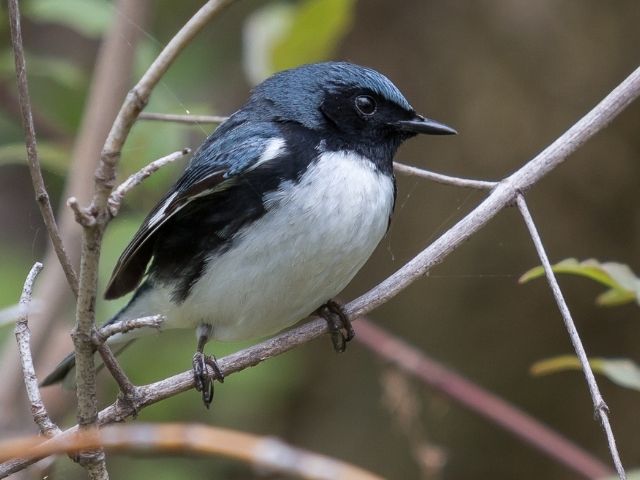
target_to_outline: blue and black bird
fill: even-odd
[[[332,298],[345,287],[365,263],[387,231],[397,195],[392,162],[400,143],[419,133],[442,135],[457,133],[452,128],[419,115],[390,80],[374,70],[344,62],[329,62],[302,66],[275,74],[253,90],[247,103],[210,135],[196,152],[181,177],[151,211],[116,264],[104,298],[114,299],[136,290],[131,300],[110,322],[157,314],[166,317],[161,329],[195,328],[198,348],[192,362],[197,386],[207,407],[213,395],[212,380],[207,376],[206,363],[216,369],[215,360],[202,352],[209,339],[234,341],[262,337],[284,329],[317,310],[328,320],[335,349],[341,350],[354,334],[349,321]],[[62,380],[74,366],[74,357],[69,355],[43,382],[43,386]],[[111,342],[123,344],[151,330],[141,329],[113,337]]]

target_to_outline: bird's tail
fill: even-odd
[[[64,387],[74,388],[75,384],[75,368],[76,362],[75,353],[71,352],[59,363],[51,373],[44,378],[40,384],[40,388],[59,383],[62,383]],[[127,342],[118,346],[118,349],[114,351],[114,355],[119,355],[123,350],[133,343],[135,339],[132,339]],[[101,363],[95,368],[99,372],[105,365]]]
[[[63,387],[74,388],[75,386],[75,368],[76,362],[75,353],[71,352],[59,363],[51,373],[44,378],[40,384],[41,387],[52,385],[58,383],[63,383]],[[134,297],[115,315],[107,322],[103,325],[108,325],[120,320],[137,296],[135,294]],[[114,352],[116,355],[123,351],[128,346],[134,341],[130,340],[118,345],[118,349]],[[97,368],[98,372],[104,365],[100,364]]]

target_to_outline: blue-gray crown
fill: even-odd
[[[310,64],[277,73],[256,87],[252,92],[248,106],[254,106],[258,110],[267,103],[270,112],[283,118],[297,121],[310,128],[316,127],[322,123],[321,113],[318,108],[326,95],[351,89],[370,90],[375,93],[407,110],[412,110],[411,106],[398,89],[387,77],[372,69],[345,62],[327,62],[323,63]]]

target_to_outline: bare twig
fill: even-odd
[[[159,113],[143,112],[137,117],[141,120],[158,121],[191,124],[206,124],[204,123],[218,124],[223,122],[229,117],[223,116],[206,115],[182,114],[171,114]]]
[[[111,323],[100,328],[96,333],[96,337],[94,338],[94,342],[96,345],[104,342],[111,336],[122,333],[126,333],[135,329],[144,328],[148,328],[148,327],[157,329],[161,326],[165,319],[164,315],[153,315],[149,316],[124,320]]]
[[[36,137],[29,93],[26,66],[22,38],[18,0],[9,0],[8,4],[9,8],[11,39],[14,55],[19,100],[26,145],[28,165],[39,209],[51,241],[61,265],[67,278],[68,283],[75,296],[78,294],[78,278],[63,244],[42,175],[37,149]]]
[[[91,197],[93,177],[102,146],[119,108],[122,98],[126,95],[137,45],[149,8],[149,0],[118,1],[114,8],[118,13],[102,40],[96,56],[96,62],[86,99],[81,123],[74,141],[67,177],[61,198],[65,199],[72,195],[76,196],[81,204],[86,204]],[[38,329],[33,330],[31,339],[33,354],[40,357],[42,365],[51,364],[70,348],[67,323],[58,321],[66,317],[72,295],[53,248],[49,245],[43,263],[47,266],[40,275],[33,297],[47,307],[32,318],[37,320]],[[6,343],[0,346],[0,364],[2,368],[2,388],[0,392],[0,430],[11,428],[24,421],[22,406],[22,374],[14,340],[7,338]],[[57,212],[58,223],[64,243],[74,265],[79,264],[81,245],[81,228],[75,221],[73,213],[64,202]],[[49,409],[53,415],[70,407],[69,401],[53,389],[45,394]]]
[[[529,188],[564,161],[590,138],[605,127],[633,101],[640,95],[640,69],[639,67],[588,113],[543,151],[510,176],[503,180],[492,190],[491,194],[472,211],[410,261],[384,281],[348,305],[347,310],[350,315],[357,316],[363,315],[391,299],[410,284],[427,273],[432,267],[438,264],[472,235],[486,224],[501,210],[514,202],[518,193]]]
[[[188,148],[184,149],[170,154],[154,161],[150,163],[137,172],[133,174],[117,187],[113,191],[109,196],[108,203],[111,215],[115,217],[118,213],[124,196],[135,187],[143,182],[147,178],[162,167],[179,159],[183,158],[192,151]]]
[[[72,333],[76,359],[76,393],[78,401],[77,415],[79,426],[84,427],[94,426],[97,419],[97,407],[93,337],[95,330],[95,306],[98,277],[98,266],[104,231],[111,218],[108,200],[114,186],[117,166],[122,148],[138,115],[147,103],[153,89],[179,54],[208,22],[233,0],[208,0],[168,43],[137,84],[129,92],[112,126],[101,153],[99,164],[95,174],[94,192],[90,207],[85,211],[95,218],[95,225],[83,225],[80,277],[80,287],[76,308],[76,323]],[[104,465],[102,451],[96,456],[88,457],[86,464],[91,478],[93,466],[99,470],[95,478],[102,478],[106,470],[99,467]]]
[[[361,319],[357,324],[355,339],[380,357],[421,380],[428,385],[476,413],[486,418],[576,473],[591,479],[599,479],[612,474],[611,470],[599,460],[567,439],[514,406],[430,358],[424,353],[365,319]]]
[[[116,322],[105,326],[96,331],[93,342],[100,354],[106,367],[118,384],[121,391],[125,397],[123,400],[129,400],[136,397],[136,387],[130,380],[120,365],[112,351],[106,344],[107,339],[113,335],[127,332],[136,329],[149,327],[159,329],[165,317],[161,315],[155,315],[134,319],[130,319]]]
[[[0,442],[0,461],[27,453],[32,458],[61,453],[70,453],[79,449],[103,447],[109,450],[119,452],[150,452],[175,454],[220,456],[238,460],[263,469],[307,479],[381,480],[381,477],[360,468],[327,456],[314,453],[291,446],[273,437],[264,437],[238,431],[205,425],[173,424],[149,424],[139,423],[134,425],[113,425],[97,431],[70,433],[44,443],[40,437],[30,437]]]
[[[127,376],[124,370],[120,365],[112,351],[106,343],[101,343],[96,347],[102,359],[105,366],[109,371],[127,400],[133,397],[135,397],[136,387]]]
[[[497,186],[498,182],[459,178],[432,172],[398,162],[394,162],[394,170],[405,175],[418,176],[442,184],[466,188],[471,188],[483,190],[490,190]]]
[[[481,204],[399,270],[371,290],[344,306],[346,312],[352,319],[364,315],[392,298],[439,263],[473,234],[489,222],[500,210],[513,203],[518,193],[534,184],[557,166],[620,113],[640,94],[640,67],[610,93],[593,109],[541,153],[499,184]],[[281,354],[322,335],[327,332],[327,322],[322,319],[316,318],[298,327],[282,333],[270,339],[228,356],[218,361],[224,376],[258,364],[268,358]],[[117,402],[99,412],[98,421],[101,425],[130,416],[144,407],[193,388],[194,384],[193,372],[190,370],[152,384],[137,388],[141,396],[136,410]],[[5,465],[0,465],[0,477],[20,470],[32,461],[26,460],[17,460]]]
[[[42,401],[33,363],[30,344],[30,332],[28,324],[29,310],[31,301],[33,284],[36,277],[42,268],[42,263],[36,262],[31,269],[25,282],[20,300],[20,306],[21,312],[15,327],[15,336],[18,344],[18,348],[22,365],[24,380],[28,398],[31,405],[31,411],[35,422],[43,435],[50,438],[60,433],[60,429],[51,420]]]
[[[528,229],[545,272],[546,277],[561,314],[574,349],[580,361],[592,399],[596,416],[599,420],[606,434],[610,452],[617,472],[621,480],[626,478],[624,469],[622,465],[608,417],[609,410],[601,394],[580,337],[556,278],[546,253],[539,234],[530,213],[523,195],[518,193],[516,200],[518,207]]]

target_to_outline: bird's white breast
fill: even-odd
[[[325,152],[302,176],[298,182],[284,182],[279,189],[265,196],[267,213],[237,234],[232,247],[224,253],[209,260],[203,275],[192,288],[190,295],[182,305],[167,305],[168,292],[156,291],[158,298],[149,300],[160,308],[168,307],[166,327],[189,327],[204,322],[213,324],[213,337],[222,340],[238,340],[268,335],[289,326],[308,315],[343,289],[367,260],[385,233],[393,206],[394,188],[392,179],[376,170],[370,161],[360,156],[344,152]]]

